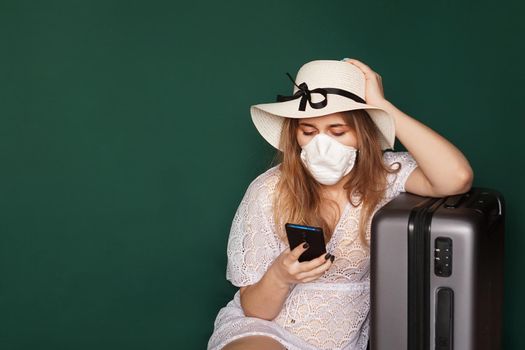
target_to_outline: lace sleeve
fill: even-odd
[[[273,261],[280,254],[278,239],[272,227],[270,194],[264,176],[258,176],[249,186],[235,214],[231,227],[227,248],[228,259],[227,263],[226,278],[234,285],[238,287],[250,285],[259,281]]]
[[[418,166],[417,163],[413,157],[409,152],[392,152],[388,151],[383,154],[384,162],[388,165],[394,169],[401,168],[397,173],[389,174],[387,178],[389,187],[387,191],[387,197],[392,198],[396,196],[402,192],[406,192],[405,188],[405,184],[409,176],[416,167]]]

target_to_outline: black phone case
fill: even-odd
[[[322,228],[310,226],[287,223],[286,222],[285,227],[290,248],[292,250],[300,244],[306,242],[310,245],[306,251],[302,253],[298,260],[299,262],[308,261],[318,257],[322,254],[326,253],[326,247]]]

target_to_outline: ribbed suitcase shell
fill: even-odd
[[[502,195],[494,190],[473,187],[467,194],[443,198],[432,198],[403,193],[381,208],[372,219],[371,254],[371,313],[370,350],[453,350],[488,350],[501,349],[501,337],[503,294],[504,201]]]

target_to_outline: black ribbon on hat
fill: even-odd
[[[324,108],[327,104],[327,94],[337,94],[351,99],[357,102],[362,103],[367,103],[362,98],[348,91],[342,89],[336,88],[317,88],[309,91],[307,84],[304,82],[298,85],[295,82],[289,73],[285,73],[290,79],[299,89],[295,94],[289,96],[277,95],[276,102],[284,102],[296,99],[301,98],[298,110],[305,111],[307,101],[312,109],[319,109]],[[324,98],[321,102],[312,102],[311,95],[313,93],[317,93],[321,94]]]

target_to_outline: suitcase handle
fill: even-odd
[[[499,215],[500,217],[503,213],[504,209],[503,199],[501,194],[495,191],[483,188],[472,188],[469,192],[447,197],[444,203],[444,207],[448,209],[455,209],[460,207],[462,203],[469,199],[472,199],[466,205],[467,208],[473,209],[483,214],[488,214],[491,216]],[[497,201],[497,204],[493,203]]]
[[[458,208],[462,201],[470,196],[469,192],[465,194],[461,194],[448,197],[445,202],[444,205],[445,208]]]

